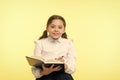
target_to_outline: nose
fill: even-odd
[[[55,28],[55,31],[58,31],[58,28]]]

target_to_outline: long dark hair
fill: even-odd
[[[63,21],[64,28],[65,26],[66,28],[66,23],[64,18],[62,16],[58,15],[53,15],[50,17],[49,18],[47,22],[47,26],[46,24],[47,28],[49,24],[51,24],[54,19],[59,19]],[[48,37],[47,32],[47,30],[45,30],[42,35],[39,39],[40,39]],[[67,36],[66,32],[64,32],[61,37],[64,38],[68,39],[67,38]]]

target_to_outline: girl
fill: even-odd
[[[49,68],[44,66],[44,64],[42,65],[42,69],[39,69],[35,67],[32,67],[32,72],[33,74],[36,78],[36,80],[73,80],[73,77],[71,75],[74,71],[75,73],[76,67],[76,55],[74,47],[72,41],[67,39],[67,36],[65,31],[66,23],[63,17],[58,15],[52,15],[48,20],[47,24],[46,29],[43,33],[43,35],[38,39],[40,40],[35,41],[34,57],[35,56],[41,56],[47,59],[55,59],[59,61],[64,62],[65,66],[64,64],[64,70],[65,70],[64,72],[60,72],[61,68],[60,66],[54,67],[53,66],[55,65],[51,65]]]

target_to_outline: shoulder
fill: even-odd
[[[46,41],[48,39],[46,38],[42,38],[44,39],[36,40],[33,42],[36,44],[40,44]]]
[[[68,39],[62,38],[62,42],[70,44],[74,43],[73,42],[73,40],[72,39]]]

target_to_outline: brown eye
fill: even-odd
[[[51,28],[55,28],[56,27],[52,25]]]
[[[64,28],[62,26],[58,26],[59,30],[60,29]]]

